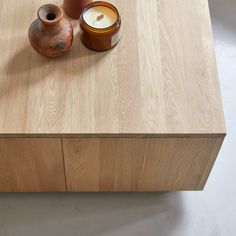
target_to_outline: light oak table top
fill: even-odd
[[[72,49],[67,55],[56,59],[47,59],[37,54],[30,46],[27,33],[29,25],[36,17],[37,8],[49,2],[45,0],[20,1],[8,0],[7,3],[0,0],[0,136],[44,136],[118,136],[173,136],[190,135],[223,136],[226,132],[216,65],[208,4],[208,0],[147,0],[121,0],[111,1],[119,9],[122,19],[122,39],[116,48],[107,52],[98,53],[88,50],[80,43],[78,35],[78,21],[72,21],[75,31],[75,37]],[[53,2],[62,5],[61,1]]]

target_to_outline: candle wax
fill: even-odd
[[[110,8],[105,6],[95,6],[90,8],[85,12],[84,13],[83,17],[85,22],[91,27],[100,29],[109,27],[113,25],[116,21],[117,20],[117,16],[115,12]],[[103,17],[102,18],[99,16],[103,15]]]

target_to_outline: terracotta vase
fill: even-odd
[[[40,54],[44,56],[51,57],[55,57],[60,56],[66,53],[70,48],[72,44],[73,38],[73,29],[69,21],[63,17],[63,10],[59,7],[53,4],[48,4],[39,8],[38,13],[38,18],[31,25],[28,32],[30,42],[33,48]]]
[[[66,15],[74,19],[79,19],[81,13],[85,7],[86,6],[93,1],[91,0],[64,0],[63,8]]]

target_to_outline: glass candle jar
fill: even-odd
[[[65,11],[66,15],[74,19],[79,19],[81,13],[85,7],[87,5],[93,1],[91,0],[64,0],[63,5],[64,13]]]
[[[120,39],[121,35],[121,20],[120,15],[118,11],[115,6],[106,2],[99,1],[88,4],[85,8],[82,13],[80,17],[80,29],[81,27],[80,37],[83,44],[88,48],[97,51],[103,51],[111,49],[117,45]]]

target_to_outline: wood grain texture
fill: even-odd
[[[20,1],[9,0],[7,4],[0,2],[0,27],[1,31],[0,46],[0,136],[61,136],[67,134],[68,136],[101,135],[122,137],[126,134],[152,136],[165,135],[185,135],[192,136],[200,134],[217,135],[226,133],[212,40],[212,34],[207,0],[151,0],[147,1],[139,0],[130,0],[128,8],[126,0],[112,0],[119,10],[122,18],[122,38],[118,46],[109,52],[99,53],[88,50],[80,43],[78,35],[78,21],[71,21],[74,27],[75,35],[75,40],[69,53],[61,58],[51,60],[40,56],[31,48],[27,38],[27,31],[30,24],[36,17],[37,9],[48,1],[44,0]],[[53,1],[52,3],[62,4],[62,1]]]
[[[26,138],[22,138],[18,139],[14,138],[0,138],[0,192],[62,192],[66,191],[63,163],[60,139],[40,139],[34,138],[30,139]]]
[[[154,191],[199,190],[204,187],[226,132],[214,51],[211,25],[207,0],[130,0],[127,6],[127,0],[110,0],[119,10],[122,21],[122,37],[120,43],[112,50],[101,53],[91,51],[84,47],[79,40],[79,22],[71,20],[75,35],[71,51],[64,56],[53,60],[38,55],[30,46],[28,39],[28,28],[36,16],[36,12],[41,5],[48,3],[47,0],[18,1],[8,0],[7,4],[0,1],[0,159],[0,191],[66,191],[63,166],[65,166],[68,191]],[[62,0],[52,2],[62,6]],[[60,142],[63,138],[63,150]],[[65,160],[63,165],[63,153]]]
[[[140,138],[135,138],[131,139],[121,138],[68,138],[63,140],[63,144],[65,163],[65,168],[67,179],[67,187],[69,192],[85,191],[100,192],[140,191],[168,191],[191,190],[202,190],[207,180],[210,171],[217,156],[218,152],[224,138]]]

